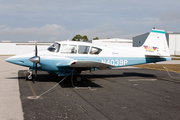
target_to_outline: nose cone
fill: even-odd
[[[33,66],[33,63],[29,61],[29,57],[15,56],[8,58],[4,61],[11,63],[19,65],[24,66],[30,67]]]
[[[4,60],[7,62],[11,62],[11,57],[8,58]]]
[[[38,56],[33,56],[35,57],[31,57],[29,60],[34,63],[39,63],[40,59],[40,57]]]
[[[8,58],[4,61],[15,64],[20,64],[20,65],[24,63],[23,59],[19,58],[15,56]]]
[[[16,56],[12,56],[14,57],[10,57],[5,60],[7,62],[12,63],[16,63],[17,61],[17,60]]]

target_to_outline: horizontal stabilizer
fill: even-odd
[[[163,55],[159,54],[145,54],[145,56],[148,56],[146,57],[150,56],[154,57],[152,56],[161,57],[170,57],[170,55],[168,54],[161,54]]]

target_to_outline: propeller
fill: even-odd
[[[37,65],[40,61],[40,57],[38,55],[37,44],[36,42],[35,49],[35,56],[31,57],[29,60],[34,63],[35,63],[35,78],[37,75]]]

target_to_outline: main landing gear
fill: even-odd
[[[75,81],[78,82],[82,82],[83,80],[82,76],[80,75],[75,75],[74,78]]]

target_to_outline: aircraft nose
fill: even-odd
[[[33,63],[34,65],[34,63],[30,61],[29,62],[30,57],[21,55],[17,55],[19,56],[13,56],[4,60],[7,62],[12,63],[14,64],[23,66],[28,67],[34,67]],[[38,67],[40,66],[39,64]]]
[[[12,63],[14,61],[13,57],[10,57],[4,60],[7,62],[8,62]]]
[[[20,64],[24,63],[24,61],[16,58],[15,56],[11,57],[10,57],[4,60],[7,62],[16,64]]]

